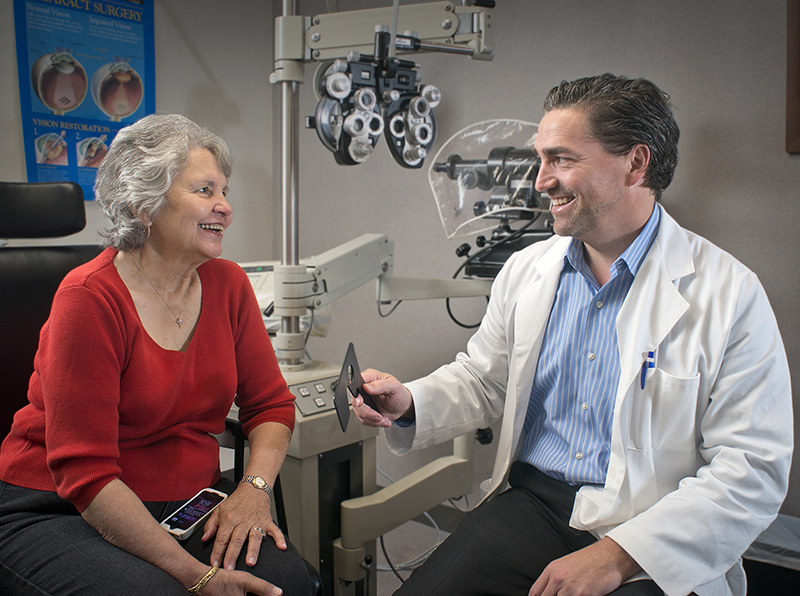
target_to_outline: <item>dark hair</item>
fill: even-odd
[[[584,78],[570,82],[564,81],[549,92],[544,104],[545,112],[560,108],[576,108],[586,110],[590,136],[598,141],[611,153],[617,155],[625,154],[638,144],[646,144],[650,149],[651,157],[644,179],[644,186],[652,190],[657,201],[661,198],[661,193],[672,181],[678,158],[677,146],[680,133],[672,113],[668,95],[651,82],[644,79],[629,79],[608,74]]]

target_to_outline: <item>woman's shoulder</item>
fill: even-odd
[[[99,325],[101,320],[121,322],[136,312],[132,299],[114,264],[114,258],[119,251],[112,248],[107,248],[92,260],[70,271],[62,281],[54,297],[50,316],[50,320],[67,321],[79,323],[88,319]]]
[[[70,271],[64,278],[61,284],[60,289],[77,286],[89,286],[108,283],[108,278],[119,278],[113,263],[115,257],[118,251],[112,248],[106,248],[96,257]]]
[[[222,278],[228,284],[235,280],[241,283],[249,281],[245,272],[239,265],[231,261],[219,258],[215,258],[204,263],[197,269],[201,276],[216,279]]]
[[[227,295],[235,295],[241,299],[242,292],[251,287],[250,281],[245,271],[237,264],[228,260],[217,258],[203,263],[197,270],[200,276],[204,291],[221,292]]]

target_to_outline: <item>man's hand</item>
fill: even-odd
[[[362,371],[362,377],[364,383],[361,389],[374,398],[378,411],[374,410],[365,404],[360,396],[353,398],[352,403],[355,414],[362,424],[375,427],[390,427],[393,421],[401,417],[414,415],[413,404],[413,397],[406,387],[391,375],[371,369]]]
[[[284,550],[288,547],[285,538],[278,526],[273,523],[270,511],[271,504],[268,494],[248,484],[242,484],[213,511],[205,525],[202,540],[206,542],[216,535],[210,563],[228,570],[234,570],[238,555],[247,542],[246,564],[250,566],[256,565],[263,535],[255,528],[261,528],[275,542],[279,549]]]
[[[624,580],[642,569],[613,539],[606,537],[596,543],[554,561],[548,565],[530,589],[529,596],[604,596],[620,586]]]

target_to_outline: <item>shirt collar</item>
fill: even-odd
[[[657,202],[650,217],[641,232],[629,246],[612,265],[612,278],[626,266],[634,277],[635,277],[656,237],[659,229],[661,217],[661,207]],[[580,272],[589,268],[585,262],[582,242],[573,238],[566,256],[565,266],[567,262],[576,270]]]

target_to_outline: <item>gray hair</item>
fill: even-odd
[[[549,92],[544,104],[545,112],[560,108],[577,108],[586,110],[589,134],[611,153],[617,155],[627,154],[637,144],[646,144],[650,149],[651,157],[644,179],[644,186],[653,191],[657,201],[661,198],[662,191],[671,183],[678,160],[677,146],[680,133],[672,112],[668,95],[651,82],[644,79],[629,79],[608,74],[584,78],[570,82],[564,81]]]
[[[228,145],[224,140],[207,129],[180,115],[149,115],[119,131],[99,167],[95,183],[95,199],[112,223],[111,227],[100,232],[105,245],[121,250],[140,249],[149,235],[149,229],[141,217],[151,218],[162,207],[173,180],[181,174],[192,151],[196,149],[207,149],[213,156],[226,178],[231,178],[232,161]]]

